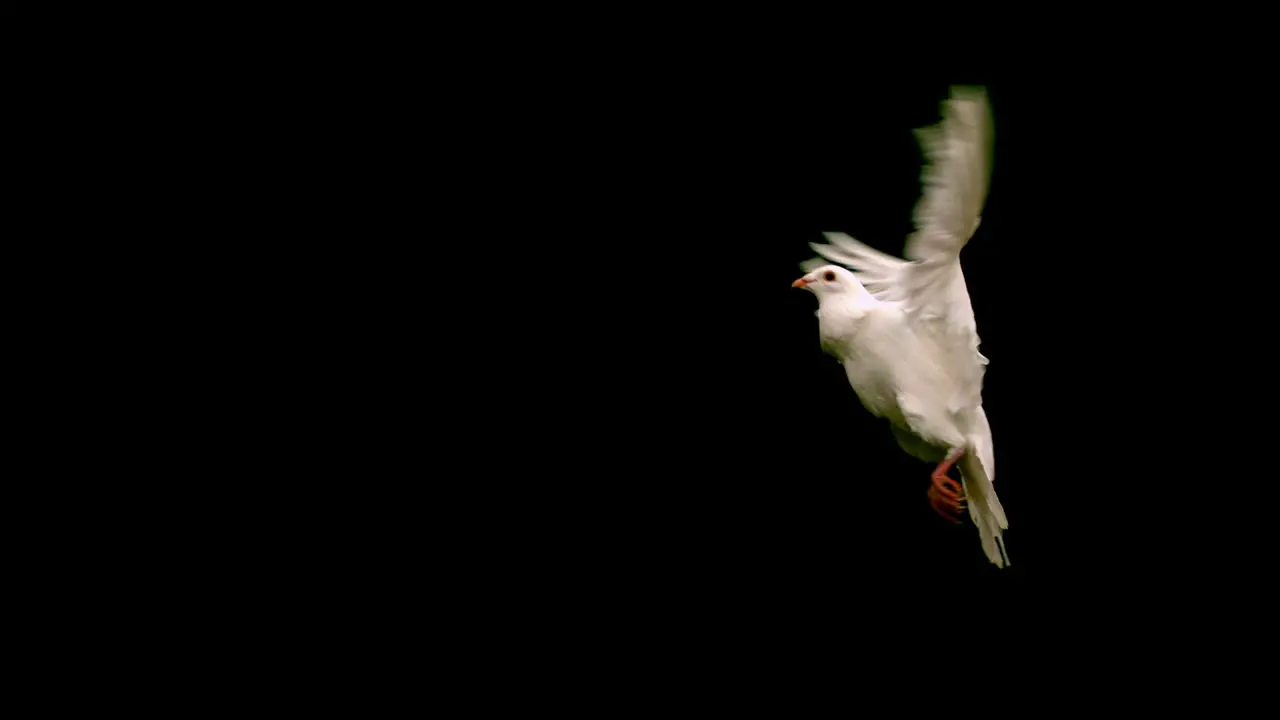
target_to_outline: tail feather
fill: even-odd
[[[1008,528],[1007,518],[993,486],[984,469],[978,452],[968,452],[960,458],[959,464],[965,493],[968,499],[970,517],[978,529],[983,549],[989,561],[999,567],[1006,567],[1011,565],[1002,537],[1002,531]]]

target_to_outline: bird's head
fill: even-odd
[[[800,288],[810,291],[821,299],[825,297],[848,293],[857,293],[863,289],[861,285],[853,273],[847,269],[836,265],[826,265],[818,268],[798,279],[792,284],[792,288]]]

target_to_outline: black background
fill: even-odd
[[[209,294],[233,345],[186,316],[214,367],[180,379],[215,395],[250,375],[199,462],[213,476],[193,505],[223,503],[239,513],[202,536],[227,574],[245,583],[234,599],[260,615],[273,586],[290,585],[279,624],[302,621],[309,643],[331,644],[334,632],[400,638],[406,627],[461,629],[487,663],[499,642],[539,633],[543,642],[524,645],[536,669],[572,630],[610,650],[629,647],[618,633],[673,630],[684,643],[715,627],[721,650],[800,636],[867,658],[858,640],[886,636],[917,657],[978,642],[1039,641],[1097,609],[1119,624],[1149,622],[1176,643],[1190,617],[1218,631],[1270,576],[1271,487],[1268,309],[1253,299],[1273,287],[1261,255],[1270,233],[1269,198],[1237,191],[1255,164],[1269,168],[1268,92],[1231,86],[1223,75],[1177,71],[1140,52],[1137,66],[1113,66],[1084,44],[1067,50],[1053,67],[1005,54],[989,73],[954,70],[981,36],[946,49],[931,78],[905,71],[915,47],[871,48],[871,30],[784,47],[719,28],[681,44],[645,32],[624,47],[605,31],[563,43],[522,27],[523,45],[486,37],[459,49],[419,37],[391,43],[377,30],[364,43],[333,32],[309,36],[319,51],[288,48],[277,75],[252,62],[221,104],[184,67],[173,82],[199,98],[181,116],[212,117],[213,129],[179,127],[170,159],[203,172],[226,147],[243,153],[204,189],[151,175],[188,205],[144,199],[139,218],[162,205],[164,242],[203,231],[211,259],[262,277],[277,297],[247,300],[236,273],[221,273]],[[899,252],[919,193],[920,156],[911,129],[933,123],[950,82],[986,84],[995,112],[995,172],[981,227],[961,256],[989,366],[983,395],[995,438],[996,486],[1008,514],[1010,569],[988,565],[971,526],[951,527],[930,513],[925,496],[930,468],[900,452],[884,424],[863,411],[835,362],[818,351],[813,297],[789,287],[822,231],[844,231],[884,251]],[[247,304],[245,324],[225,321],[222,302]],[[180,547],[169,568],[206,570]],[[182,526],[189,518],[166,507],[153,513]],[[166,88],[142,92],[172,110]],[[931,669],[913,661],[902,674],[910,680]],[[234,45],[206,54],[218,68]],[[940,644],[903,639],[914,627]],[[172,263],[156,276],[187,279]]]

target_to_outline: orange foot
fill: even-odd
[[[943,461],[937,467],[931,475],[931,484],[928,494],[930,505],[934,511],[946,519],[956,524],[961,524],[961,518],[966,511],[966,499],[962,485],[948,477],[947,473],[952,465],[964,452],[961,447],[951,451]]]

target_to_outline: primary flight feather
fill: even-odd
[[[903,260],[870,248],[845,234],[825,233],[827,243],[811,245],[820,256],[801,265],[807,274],[793,284],[817,295],[821,347],[840,361],[855,392],[868,411],[887,420],[902,450],[920,459],[937,463],[928,497],[936,510],[953,520],[965,508],[977,528],[985,555],[1000,568],[1010,564],[1001,535],[1009,525],[993,486],[994,462],[991,432],[982,404],[981,389],[987,359],[980,353],[976,325],[958,254],[978,227],[989,184],[992,130],[989,106],[984,89],[956,87],[943,105],[943,119],[938,125],[916,131],[925,156],[922,195],[914,210],[915,231],[907,238]],[[952,465],[958,465],[962,480],[959,486],[946,475]]]

